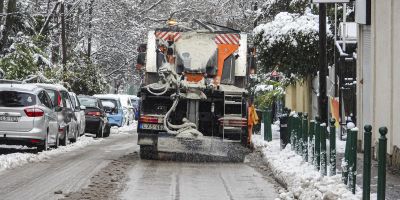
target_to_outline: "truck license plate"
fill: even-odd
[[[141,129],[145,129],[158,130],[164,130],[163,125],[161,124],[150,124],[144,123],[142,124],[141,125]]]

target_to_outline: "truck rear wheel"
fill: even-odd
[[[150,160],[154,160],[158,158],[158,153],[157,146],[151,145],[141,145],[140,148],[140,157],[141,159]]]

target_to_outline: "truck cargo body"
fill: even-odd
[[[188,31],[165,29],[158,30],[149,32],[146,46],[139,55],[138,64],[142,65],[144,73],[144,79],[138,95],[141,99],[138,124],[138,143],[141,147],[141,157],[146,158],[155,158],[156,156],[159,135],[165,134],[180,138],[182,132],[194,139],[200,139],[204,137],[212,137],[224,140],[235,140],[247,144],[247,103],[248,93],[246,88],[247,84],[248,64],[247,35],[233,31]],[[176,128],[186,124],[193,124],[188,128]],[[189,130],[194,127],[199,133]],[[192,136],[186,132],[194,132]]]

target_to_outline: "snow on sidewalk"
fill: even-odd
[[[95,139],[91,137],[86,137],[84,136],[79,138],[77,142],[70,144],[66,146],[60,146],[56,149],[50,149],[52,150],[36,153],[15,153],[0,155],[0,171],[15,168],[24,165],[28,163],[45,161],[50,158],[63,153],[73,151],[95,143],[101,142],[104,139]],[[1,148],[13,148],[22,150],[29,149],[28,147],[12,145],[1,145]]]
[[[327,176],[321,176],[319,172],[315,170],[314,166],[303,161],[302,157],[296,154],[295,152],[291,150],[290,144],[283,150],[280,149],[280,140],[274,140],[271,142],[265,142],[261,135],[253,135],[253,143],[256,148],[261,150],[264,158],[266,162],[272,170],[275,177],[277,179],[283,184],[287,186],[288,191],[280,194],[280,199],[303,199],[307,200],[312,199],[320,199],[329,200],[333,199],[350,200],[356,200],[361,199],[361,191],[357,189],[357,194],[353,195],[341,181],[341,175],[337,175],[329,177]]]

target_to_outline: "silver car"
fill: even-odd
[[[52,102],[48,94],[45,90],[34,85],[24,84],[0,84],[0,144],[20,145],[24,145],[32,147],[37,147],[39,151],[47,150],[52,145],[58,147],[58,134],[57,115]]]
[[[74,109],[75,114],[77,121],[79,136],[82,136],[85,132],[85,123],[86,125],[85,111],[86,107],[80,104],[80,102],[75,93],[71,92],[69,92],[69,93],[71,97],[72,102]]]
[[[72,103],[72,101],[67,89],[61,85],[53,84],[41,84],[38,83],[33,85],[35,85],[46,90],[50,97],[55,107],[55,110],[57,114],[58,124],[60,135],[60,145],[64,146],[68,144],[68,142],[75,142],[79,136],[79,132],[78,128],[77,121]]]

